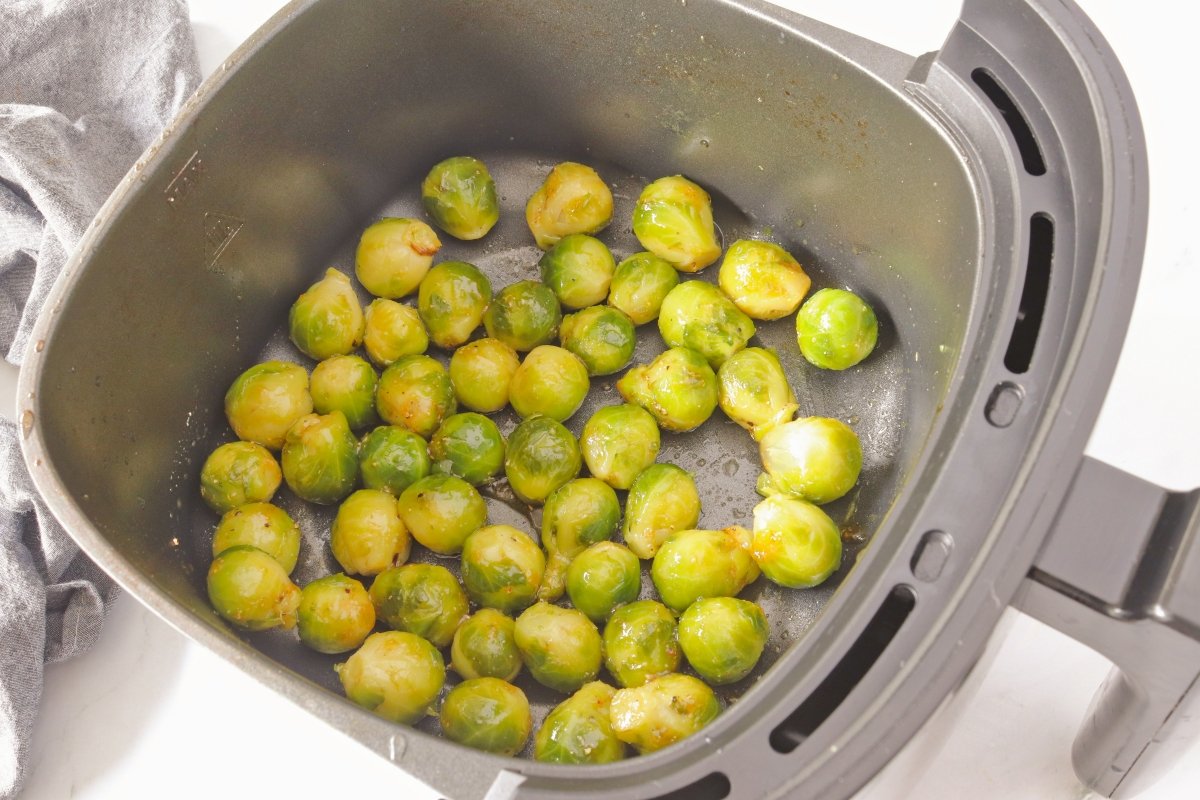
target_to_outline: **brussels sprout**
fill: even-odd
[[[279,627],[290,629],[296,625],[298,607],[301,597],[300,589],[291,582],[285,570],[273,556],[252,546],[240,545],[225,550],[213,560],[207,575],[208,596],[218,614],[236,626],[251,631],[259,631]]]
[[[573,605],[597,624],[604,622],[613,612],[616,607],[636,600],[641,587],[641,566],[637,556],[625,546],[609,541],[602,541],[590,546],[572,560],[566,574],[566,589]]]
[[[288,431],[297,420],[313,411],[313,403],[309,390],[309,379],[307,371],[297,364],[277,361],[268,361],[254,366],[242,373],[231,385],[224,398],[225,411],[229,424],[240,439],[262,445],[272,450],[281,450]]]
[[[642,754],[656,751],[696,733],[721,713],[721,704],[712,689],[700,680],[689,675],[674,673],[657,678],[637,687],[618,690],[611,700],[611,721],[615,736],[634,747]]]
[[[790,494],[817,504],[830,502],[844,496],[856,484],[862,465],[862,453],[859,439],[852,429],[836,419],[817,417],[799,419],[771,428],[760,441],[760,459],[768,476],[765,494],[778,493]]]
[[[566,349],[551,345],[541,345],[532,350],[514,373],[509,388],[509,400],[513,408],[523,419],[542,414],[560,422],[572,416],[585,399],[590,386],[588,369],[580,358]]]
[[[655,462],[660,448],[660,431],[652,415],[640,406],[629,404],[604,407],[596,411],[584,426],[580,442],[583,457],[591,474],[617,489],[629,489],[638,474]]]
[[[539,259],[539,267],[543,283],[551,289],[564,307],[578,309],[602,303],[607,298],[615,267],[615,259],[605,244],[592,236],[580,234],[571,234],[563,238]]]
[[[622,533],[625,544],[641,559],[653,558],[665,540],[676,532],[694,528],[701,515],[701,500],[694,480],[688,472],[673,464],[653,464],[637,476],[630,489],[626,502],[626,510]]]
[[[492,525],[479,528],[468,536],[462,548],[462,572],[463,582],[472,601],[481,606],[493,608],[509,613],[515,613],[529,606],[534,600],[545,570],[546,560],[541,550],[530,536],[508,525]]]
[[[638,326],[654,320],[658,317],[665,296],[679,284],[679,274],[668,262],[649,252],[641,252],[628,257],[619,263],[611,281],[608,303],[624,313]]]
[[[623,369],[632,359],[637,341],[634,325],[624,313],[610,306],[593,306],[563,318],[560,335],[563,347],[575,354],[584,362],[590,375],[608,375]]]
[[[323,360],[335,355],[348,354],[361,344],[364,332],[364,314],[348,276],[337,270],[329,268],[322,279],[301,294],[292,306],[289,315],[289,332],[292,342],[305,354],[316,360]]]
[[[281,458],[283,476],[289,488],[301,499],[324,505],[336,503],[351,493],[357,481],[358,471],[357,442],[350,430],[345,417],[339,410],[326,415],[311,414],[302,418],[289,430]]]
[[[774,320],[795,312],[811,284],[811,280],[796,259],[780,246],[769,242],[750,240],[738,240],[728,248],[720,268],[718,280],[721,289],[742,312],[755,319]]]
[[[369,595],[378,619],[390,628],[415,634],[429,640],[435,647],[442,648],[449,645],[457,628],[467,616],[469,607],[467,598],[453,574],[443,566],[421,563],[414,563],[388,569],[376,576],[370,587]]]
[[[503,437],[495,423],[489,418],[477,413],[468,412],[452,415],[445,420],[432,437],[428,447],[434,473],[457,475],[473,485],[480,484],[499,474],[503,467],[505,446]]]
[[[327,414],[336,410],[343,412],[351,429],[359,429],[379,422],[375,407],[375,392],[378,378],[376,373],[369,363],[357,356],[333,356],[319,363],[313,370],[310,389],[314,411],[319,414]]]
[[[491,285],[486,276],[475,266],[466,262],[448,261],[439,264],[432,268],[421,283],[418,294],[419,315],[427,328],[430,339],[439,347],[452,349],[466,342],[483,321],[484,314],[493,297]]]
[[[806,588],[819,585],[840,567],[842,552],[842,541],[839,529],[823,510],[808,502],[784,495],[774,495],[755,506],[751,554],[766,577],[776,583],[789,588]]]
[[[400,359],[385,369],[380,378],[376,393],[377,410],[385,422],[406,428],[427,439],[431,436],[445,418],[456,411],[456,399],[446,369],[441,363],[426,355],[410,355]]]
[[[729,356],[744,348],[755,333],[754,322],[741,311],[716,287],[702,281],[685,281],[669,292],[663,302],[658,320],[658,327],[665,343],[670,347],[689,347],[704,356],[713,369],[719,368]]]
[[[711,684],[722,685],[742,680],[758,662],[769,637],[769,627],[765,614],[759,606],[752,602],[730,597],[701,598],[690,605],[680,617],[678,633],[679,643],[688,662],[699,675]]]
[[[294,569],[298,558],[301,537],[300,530],[292,519],[283,509],[266,502],[252,502],[224,513],[215,531],[212,549],[214,558],[231,547],[242,545],[252,546],[267,553],[277,560],[289,575]]]
[[[391,567],[402,564],[409,558],[412,538],[399,516],[396,498],[380,490],[364,489],[353,493],[340,505],[331,527],[330,544],[333,555],[342,568],[355,575],[376,575]]]
[[[719,405],[729,418],[748,431],[757,442],[769,429],[792,419],[799,406],[778,358],[773,351],[764,348],[750,347],[731,356],[717,371]]]
[[[520,364],[516,351],[506,344],[496,339],[484,338],[465,344],[454,352],[450,359],[449,372],[453,387],[460,403],[476,412],[491,413],[503,409],[508,402],[511,379]]]
[[[618,607],[607,622],[603,634],[606,667],[620,685],[626,688],[640,686],[653,679],[676,671],[679,667],[681,652],[677,634],[675,617],[667,607],[655,600],[642,600]]]
[[[416,289],[432,265],[434,255],[441,249],[441,243],[433,229],[422,221],[403,218],[386,218],[371,224],[362,234],[355,254],[355,273],[359,281],[368,292],[380,298],[396,299],[406,296]]]
[[[372,631],[376,622],[375,612],[368,594],[360,582],[339,573],[315,580],[303,588],[298,612],[300,640],[307,646],[321,653],[332,654],[350,651],[360,646]]]
[[[546,416],[534,416],[518,424],[509,438],[505,461],[505,474],[515,494],[524,502],[535,505],[542,504],[553,491],[578,475],[583,462],[574,436],[560,423]]]
[[[405,724],[415,723],[428,713],[444,684],[445,668],[441,653],[425,639],[407,632],[389,631],[370,635],[363,644],[346,662],[335,667],[347,697],[357,704],[390,721]]]
[[[455,238],[470,241],[480,239],[489,232],[499,219],[499,209],[495,185],[484,163],[472,157],[453,157],[438,163],[430,171],[422,183],[422,201],[426,212],[437,226]]]
[[[486,523],[487,510],[486,503],[475,488],[460,478],[450,475],[430,475],[409,486],[399,497],[399,512],[405,525],[416,540],[429,549],[442,555],[459,554],[467,537]]]
[[[710,197],[704,189],[682,176],[663,177],[648,185],[639,196],[633,215],[633,230],[640,243],[649,251],[669,262],[679,271],[690,273],[697,272],[720,258],[721,250],[714,224]]]
[[[824,369],[843,370],[859,363],[869,355],[876,345],[878,329],[877,318],[872,308],[857,295],[841,289],[823,289],[814,294],[803,306],[796,318],[797,338],[802,355],[813,365]]]
[[[409,306],[391,300],[379,298],[373,301],[366,309],[365,320],[364,346],[368,356],[375,364],[385,367],[405,356],[425,353],[429,343],[428,334],[417,310]]]
[[[200,482],[201,495],[210,508],[221,514],[249,503],[266,502],[272,499],[282,479],[280,466],[270,452],[257,443],[240,441],[221,445],[210,454],[201,469]]]
[[[538,599],[552,601],[562,596],[565,586],[566,571],[572,560],[592,544],[610,539],[616,532],[620,519],[620,505],[615,493],[609,485],[594,478],[583,478],[569,481],[550,495],[546,502],[542,517],[541,539],[548,555],[547,569],[538,593]]]
[[[450,740],[473,748],[506,756],[513,756],[524,748],[532,728],[532,718],[527,698],[519,688],[497,678],[481,677],[466,680],[451,689],[442,704],[440,719],[442,730]]]
[[[610,223],[613,211],[613,198],[610,190],[593,168],[574,162],[562,162],[552,169],[543,183],[530,198],[526,206],[526,220],[538,247],[544,250],[553,246],[563,237],[573,234],[596,234]]]
[[[518,351],[527,352],[538,346],[552,342],[557,334],[561,318],[561,309],[558,301],[551,289],[537,281],[525,280],[504,287],[498,292],[484,315],[483,322],[489,337],[498,339]]]
[[[514,680],[522,668],[521,658],[515,642],[515,627],[513,619],[494,609],[482,608],[462,623],[456,631],[451,646],[451,661],[454,669],[465,678],[493,677],[508,681]]]
[[[425,439],[401,426],[380,426],[365,436],[360,445],[360,470],[364,486],[370,489],[377,489],[398,496],[409,486],[428,475],[431,469]]]
[[[651,567],[651,576],[662,600],[671,609],[680,612],[701,597],[734,596],[759,576],[759,569],[751,555],[752,536],[750,532],[739,526],[733,526],[720,530],[687,530],[676,533],[666,539],[655,556]]]
[[[526,609],[515,621],[515,639],[524,663],[537,681],[554,690],[566,693],[574,692],[584,684],[595,679],[601,665],[601,637],[594,624],[580,611],[558,607],[545,602],[538,602]]]
[[[613,733],[610,718],[611,700],[616,690],[601,682],[595,681],[585,685],[549,713],[535,737],[534,758],[538,761],[561,764],[598,764],[615,762],[624,758],[626,747]]]
[[[688,348],[672,347],[658,356],[648,365],[635,366],[617,381],[617,389],[626,401],[643,407],[653,415],[661,427],[671,431],[684,432],[692,430],[704,423],[718,406],[718,391],[716,375],[702,355]]]

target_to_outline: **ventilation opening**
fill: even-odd
[[[792,752],[824,722],[844,701],[876,662],[896,635],[915,605],[915,596],[911,588],[902,585],[895,587],[879,608],[859,638],[832,671],[808,698],[771,732],[769,740],[774,751],[785,754]]]
[[[1000,113],[1011,132],[1017,145],[1026,172],[1037,177],[1046,173],[1046,169],[1041,150],[1027,120],[1021,113],[1016,104],[994,76],[981,67],[972,71],[972,78]]]
[[[1046,214],[1038,213],[1030,219],[1029,247],[1024,282],[1017,315],[1004,360],[1006,368],[1014,374],[1024,374],[1030,366],[1043,318],[1049,289],[1054,247],[1054,224]]]
[[[730,795],[731,789],[731,784],[729,780],[724,774],[715,772],[689,785],[673,791],[667,794],[657,796],[652,800],[722,800]]]

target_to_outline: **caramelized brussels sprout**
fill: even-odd
[[[613,198],[610,190],[593,168],[574,162],[562,162],[552,169],[543,183],[530,198],[526,207],[526,220],[538,247],[545,250],[556,244],[561,238],[573,234],[597,234],[609,224],[613,210]]]
[[[808,502],[784,495],[776,495],[767,498],[756,506],[753,513],[754,525],[751,554],[766,577],[777,584],[791,588],[806,588],[819,585],[840,567],[842,552],[842,541],[839,529],[823,510]]]
[[[379,380],[376,393],[376,402],[379,415],[389,424],[404,427],[427,439],[433,434],[444,419],[456,411],[456,400],[447,371],[439,362],[426,355],[410,355],[400,359],[385,369]]]
[[[665,540],[676,532],[694,528],[701,515],[701,499],[693,478],[688,472],[673,464],[653,464],[637,476],[630,489],[626,502],[626,510],[622,533],[625,544],[641,559],[653,558]]]
[[[318,652],[332,654],[350,651],[360,646],[374,628],[376,617],[369,595],[360,582],[339,573],[315,580],[303,588],[298,613],[300,639],[304,644]]]
[[[648,365],[635,366],[617,381],[618,391],[627,402],[637,404],[651,413],[662,428],[670,431],[685,432],[697,428],[711,416],[718,404],[718,389],[716,375],[703,356],[693,350],[682,347],[672,347],[658,356]]]
[[[390,721],[413,725],[429,712],[444,684],[445,668],[441,653],[429,642],[414,634],[398,631],[388,631],[370,635],[363,644],[346,662],[335,667],[347,697],[357,704]]]
[[[409,486],[399,497],[399,512],[406,527],[417,541],[434,552],[443,555],[459,554],[467,537],[486,523],[487,510],[486,503],[475,488],[460,478],[450,475],[430,475]]]
[[[436,647],[443,648],[450,644],[455,632],[468,613],[468,599],[454,576],[446,567],[421,563],[413,563],[388,569],[376,576],[370,587],[369,595],[378,619],[391,629],[409,632],[425,638]]]
[[[697,678],[687,675],[674,673],[661,676],[640,686],[618,690],[611,701],[611,721],[615,736],[633,746],[642,754],[656,751],[696,733],[721,713],[721,704],[711,688]]]
[[[616,268],[611,282],[608,303],[624,313],[638,326],[655,320],[659,315],[662,303],[668,293],[679,284],[679,275],[671,264],[650,252],[641,252],[624,259]]]
[[[857,435],[844,423],[832,418],[810,417],[798,419],[772,428],[760,440],[760,456],[768,480],[760,480],[760,489],[764,494],[785,493],[819,504],[830,502],[844,496],[856,484],[862,465],[862,451]]]
[[[681,176],[660,178],[648,185],[639,196],[633,215],[633,231],[645,249],[664,259],[681,272],[694,273],[715,262],[721,254],[721,248],[714,225],[710,195],[700,186]]]
[[[605,244],[592,236],[580,234],[572,234],[562,238],[538,261],[542,280],[554,293],[563,306],[573,309],[579,309],[602,303],[607,298],[615,267],[615,259]]]
[[[750,673],[758,661],[769,637],[769,627],[765,614],[759,606],[752,602],[730,597],[700,598],[688,607],[680,617],[678,635],[682,650],[692,668],[711,685],[722,685],[740,680]]]
[[[685,530],[672,535],[662,544],[652,563],[651,576],[664,604],[679,613],[701,597],[734,596],[759,576],[759,569],[751,555],[752,537],[750,532],[738,525],[720,530]]]
[[[447,159],[434,165],[422,183],[422,201],[426,212],[438,227],[455,238],[468,241],[480,239],[489,232],[499,219],[499,208],[494,181],[483,162],[471,157],[460,156]]]
[[[427,329],[429,337],[437,346],[451,350],[468,341],[483,320],[485,312],[493,298],[492,288],[486,276],[475,266],[466,262],[448,261],[434,266],[420,284],[418,295],[418,312]]]
[[[609,485],[594,478],[583,478],[569,481],[550,495],[543,510],[541,534],[542,543],[549,557],[545,574],[538,592],[538,599],[552,601],[562,596],[565,586],[566,571],[572,560],[592,544],[610,539],[616,532],[620,519],[620,505],[615,493]]]
[[[585,685],[549,713],[535,737],[534,758],[542,762],[562,764],[600,764],[618,761],[625,757],[625,745],[613,733],[610,718],[611,700],[616,690],[601,682],[595,681]]]
[[[222,514],[249,503],[267,502],[272,499],[282,479],[280,466],[270,452],[260,445],[250,442],[239,441],[221,445],[210,454],[201,469],[200,482],[201,496],[211,509]]]
[[[625,546],[609,541],[602,541],[588,547],[571,561],[566,574],[566,589],[573,605],[597,624],[604,622],[618,606],[635,601],[641,588],[641,566],[637,556]]]
[[[538,281],[524,280],[504,287],[498,292],[484,315],[483,322],[489,337],[498,339],[518,351],[527,352],[538,346],[551,343],[557,334],[561,318],[561,307],[552,290]]]
[[[518,424],[509,438],[505,461],[505,474],[516,496],[525,502],[534,505],[541,505],[553,491],[578,475],[582,462],[578,444],[572,434],[560,423],[546,416],[534,416]]]
[[[542,345],[533,349],[513,374],[509,389],[509,400],[514,410],[524,419],[540,414],[561,422],[572,416],[585,399],[590,386],[588,370],[581,359],[566,349],[551,345]]]
[[[331,527],[330,544],[333,555],[344,570],[353,574],[372,576],[405,562],[410,554],[411,540],[409,533],[399,516],[396,498],[382,491],[364,488],[353,493],[340,505]]]
[[[289,331],[291,340],[305,354],[316,360],[323,360],[335,355],[348,354],[361,344],[364,332],[364,314],[348,276],[330,267],[324,277],[299,296],[291,308],[289,315]]]
[[[466,344],[456,350],[450,358],[449,372],[451,381],[459,402],[471,410],[483,413],[492,413],[502,409],[508,404],[510,384],[520,362],[515,350],[497,339],[483,338]]]
[[[479,528],[467,537],[462,549],[462,570],[463,582],[472,601],[481,606],[493,608],[509,613],[515,613],[529,606],[534,600],[545,569],[545,555],[530,536],[508,525],[492,525]]]
[[[296,626],[298,608],[301,597],[300,589],[291,582],[285,570],[273,556],[252,546],[239,545],[225,550],[213,560],[207,575],[207,587],[209,599],[220,616],[236,626],[251,631],[259,631],[279,627],[290,629]]]
[[[239,439],[256,443],[277,451],[282,448],[287,432],[296,421],[313,411],[313,403],[309,390],[309,376],[304,368],[296,364],[278,361],[268,361],[249,368],[232,383],[224,398],[225,412],[229,423]]]
[[[813,365],[824,369],[843,370],[860,363],[872,352],[877,342],[878,324],[874,310],[858,296],[848,291],[837,289],[823,289],[814,294],[802,307],[796,319],[797,337],[802,356]]]
[[[590,375],[608,375],[623,369],[632,359],[637,341],[635,329],[630,319],[622,312],[610,306],[592,306],[565,317],[561,325],[560,336],[563,346],[582,360]]]
[[[385,218],[374,223],[362,232],[355,256],[355,275],[368,292],[380,298],[395,299],[406,296],[415,290],[430,268],[434,257],[441,247],[441,243],[433,229],[423,221],[403,218]]]
[[[757,442],[769,429],[792,419],[799,406],[778,358],[773,351],[764,348],[750,347],[733,354],[718,370],[718,401],[721,408],[729,418],[748,431]]]
[[[468,412],[453,415],[447,418],[433,435],[428,447],[434,473],[455,475],[474,485],[479,485],[499,474],[503,467],[505,446],[503,437],[495,423],[489,418],[477,413]]]
[[[720,268],[718,280],[721,289],[742,312],[755,319],[764,320],[778,319],[796,311],[811,285],[811,280],[796,259],[780,246],[770,242],[751,240],[738,240],[729,247]]]
[[[663,301],[657,324],[664,341],[669,347],[688,347],[703,355],[713,369],[720,367],[728,357],[745,347],[755,333],[754,322],[741,311],[716,287],[702,281],[685,281],[672,290]]]
[[[601,666],[601,638],[594,624],[578,610],[562,608],[539,601],[527,609],[517,618],[515,625],[516,644],[530,673],[537,681],[554,690],[566,693],[574,692],[587,682],[594,680]]]
[[[606,667],[622,688],[640,686],[653,679],[676,671],[680,665],[681,653],[675,616],[665,605],[653,600],[640,600],[617,608],[608,620],[603,633]]]
[[[252,546],[267,553],[277,560],[288,575],[294,570],[299,554],[301,535],[298,526],[283,509],[266,502],[252,502],[226,512],[221,519],[215,532],[212,548],[214,557],[232,547],[242,545]]]
[[[405,427],[390,425],[377,427],[364,437],[360,445],[360,471],[364,486],[369,489],[379,489],[397,497],[412,484],[428,475],[431,468],[425,440]]]
[[[451,662],[454,669],[464,678],[493,677],[512,682],[523,666],[515,641],[515,625],[513,619],[494,609],[482,608],[459,626],[454,635],[451,647]]]
[[[300,419],[288,432],[281,459],[283,476],[290,489],[303,500],[326,505],[338,502],[353,491],[358,477],[357,443],[343,414],[338,410],[326,415],[311,414]]]
[[[654,463],[660,448],[660,431],[652,415],[638,405],[623,404],[598,409],[584,426],[580,442],[583,457],[591,474],[617,489],[629,489],[637,475]]]
[[[513,756],[524,748],[532,729],[532,718],[527,698],[519,688],[497,678],[481,677],[466,680],[451,689],[443,702],[440,714],[441,729],[450,740],[473,748],[506,756]]]
[[[425,353],[429,344],[428,334],[417,310],[409,306],[387,299],[378,298],[368,305],[365,315],[364,347],[370,360],[383,368],[405,356]]]
[[[319,414],[328,414],[335,410],[343,413],[352,429],[360,429],[378,422],[375,406],[375,393],[377,382],[377,374],[370,364],[357,355],[334,356],[319,363],[312,372],[310,392],[312,397],[314,411]]]

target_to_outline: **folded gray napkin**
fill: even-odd
[[[34,322],[53,283],[95,213],[130,166],[192,93],[200,78],[185,0],[3,0],[0,4],[0,349],[11,363],[19,365]],[[42,693],[43,665],[85,651],[97,638],[107,605],[115,595],[115,585],[82,554],[49,513],[32,486],[21,457],[17,432],[11,422],[0,421],[0,798],[15,798],[24,775],[27,748]]]

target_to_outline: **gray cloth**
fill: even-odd
[[[102,203],[134,161],[176,113],[198,83],[198,67],[185,0],[0,0],[0,347],[9,362],[19,365],[33,324],[57,275]],[[23,778],[29,741],[41,696],[43,665],[85,651],[98,636],[106,608],[116,594],[112,581],[86,559],[49,513],[32,486],[21,457],[17,431],[10,422],[0,423],[0,798],[14,798]]]

